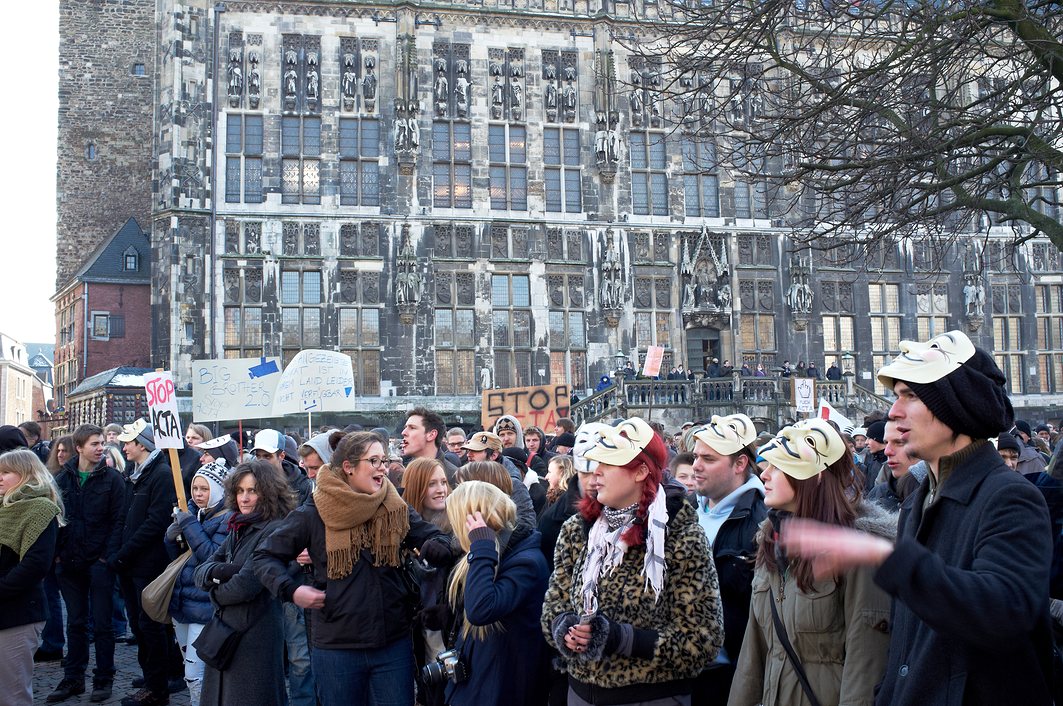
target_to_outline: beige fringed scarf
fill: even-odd
[[[396,567],[400,565],[400,544],[409,531],[408,507],[387,477],[380,490],[373,494],[357,493],[345,481],[341,470],[324,467],[318,473],[314,501],[326,529],[327,576],[331,579],[341,579],[351,573],[362,549],[369,549],[373,555],[375,566],[387,565]]]

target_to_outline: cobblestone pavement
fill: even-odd
[[[141,672],[137,659],[136,646],[126,645],[123,640],[116,645],[115,657],[116,675],[111,699],[101,703],[108,705],[118,706],[123,698],[137,692],[130,684],[133,679],[141,676]],[[34,706],[47,704],[45,699],[56,687],[63,678],[63,669],[59,661],[43,663],[36,663],[34,671]],[[90,658],[86,679],[86,693],[80,696],[71,698],[61,703],[70,705],[77,704],[89,704],[89,698],[92,688],[91,674],[94,663],[94,654],[90,644]],[[190,702],[187,690],[170,696],[170,706],[188,706]]]

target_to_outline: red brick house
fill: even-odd
[[[62,284],[52,299],[55,304],[57,333],[54,363],[54,393],[56,408],[65,408],[68,394],[87,378],[107,370],[120,367],[149,368],[152,324],[150,281],[151,255],[149,239],[135,219],[131,218],[121,228],[92,252],[69,281]]]

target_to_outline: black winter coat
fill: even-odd
[[[16,551],[5,545],[0,545],[0,630],[46,621],[49,613],[43,590],[43,580],[54,560],[58,531],[58,519],[53,519],[20,561]]]
[[[761,491],[752,488],[739,497],[729,517],[721,526],[711,547],[719,581],[725,628],[724,648],[732,665],[737,663],[749,615],[754,569],[754,562],[757,551],[756,535],[760,525],[767,518],[767,511]]]
[[[281,463],[290,487],[296,495],[297,507],[305,504],[312,494],[313,490],[313,484],[302,468],[285,458]]]
[[[552,573],[554,562],[554,551],[562,526],[566,520],[577,513],[577,506],[581,499],[578,478],[574,476],[570,480],[566,492],[544,510],[538,524],[538,529],[542,536],[541,548]]]
[[[1051,656],[1048,580],[1052,549],[1051,529],[1045,502],[1038,489],[1020,475],[1007,468],[990,442],[979,441],[947,458],[956,465],[938,491],[939,497],[924,512],[923,503],[929,491],[929,478],[901,505],[896,548],[876,572],[874,581],[893,597],[889,659],[875,703],[892,706],[942,704],[1050,704],[1051,700],[1043,670]]]
[[[327,649],[374,649],[383,647],[410,635],[414,608],[419,597],[412,594],[404,579],[402,569],[385,565],[375,566],[370,550],[362,550],[350,574],[341,579],[328,579],[324,524],[312,499],[288,515],[259,546],[252,559],[255,572],[263,585],[276,597],[291,602],[294,592],[301,584],[289,574],[288,565],[304,548],[308,549],[312,564],[312,585],[326,593],[325,607],[309,612],[311,623],[309,632],[312,646]],[[425,521],[413,510],[409,509],[410,530],[402,543],[402,549],[412,550],[435,538],[449,545],[449,538],[434,525]]]
[[[121,545],[116,557],[120,574],[155,579],[167,566],[170,560],[164,544],[165,529],[171,524],[173,508],[176,504],[176,492],[167,454],[163,451],[147,462],[136,480],[128,479],[126,493],[126,512]]]
[[[126,503],[125,483],[120,473],[101,460],[82,486],[78,472],[78,456],[75,456],[64,465],[55,478],[63,500],[66,525],[59,530],[56,554],[66,570],[83,570],[102,558],[108,562],[116,556],[121,545]]]

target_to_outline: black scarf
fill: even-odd
[[[787,511],[773,509],[768,510],[768,518],[771,523],[773,535],[776,569],[780,575],[784,575],[789,566],[789,559],[779,540],[782,525],[792,517],[792,513]]]
[[[264,518],[262,512],[256,510],[251,513],[245,514],[236,512],[228,519],[228,527],[230,532],[239,534],[242,530],[259,522]]]

